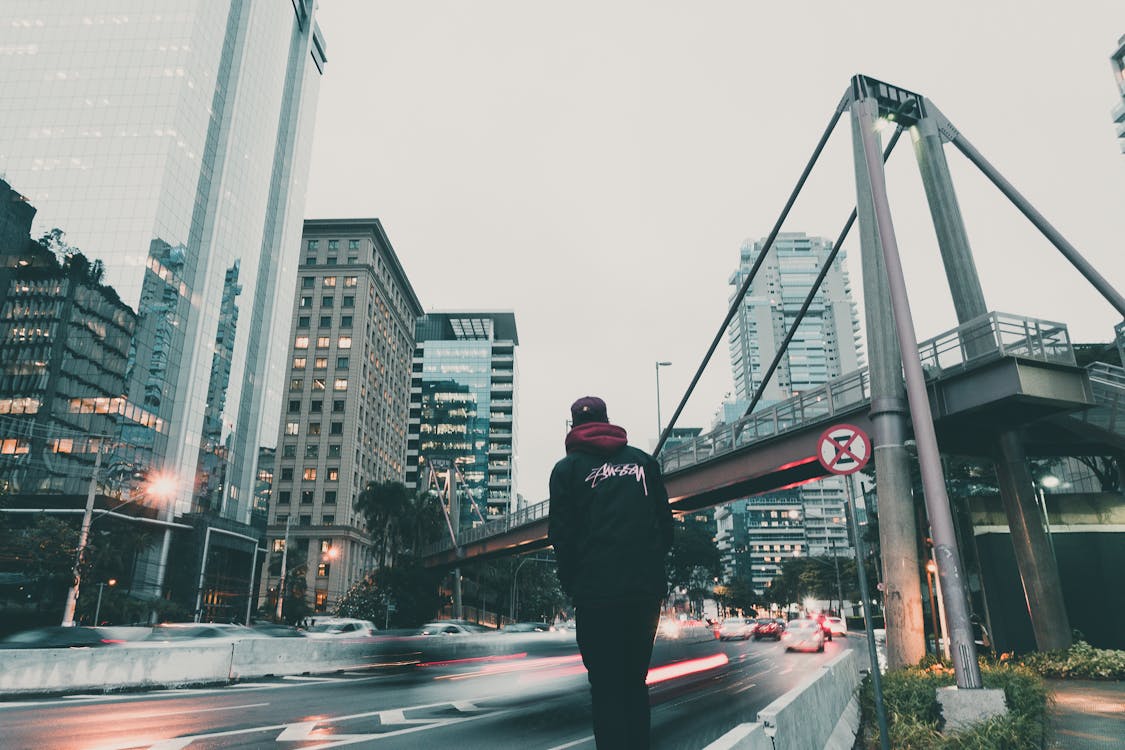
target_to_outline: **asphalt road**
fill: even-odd
[[[295,677],[248,682],[219,688],[172,690],[109,696],[71,696],[39,700],[0,702],[0,746],[6,750],[90,750],[250,748],[304,749],[350,746],[385,750],[455,748],[459,750],[532,750],[593,749],[585,673],[572,642],[550,657],[521,656],[413,668],[397,673],[351,672],[319,677]],[[861,640],[854,636],[828,643],[823,654],[789,654],[775,642],[704,642],[679,650],[673,668],[650,671],[651,694],[654,748],[700,750],[740,723],[753,721],[759,710],[797,684],[813,669]],[[668,673],[698,670],[681,676]]]

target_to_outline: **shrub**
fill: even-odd
[[[1009,713],[959,732],[942,733],[940,729],[941,713],[935,694],[938,687],[955,684],[953,669],[939,662],[928,661],[916,667],[888,672],[883,677],[883,691],[892,748],[903,750],[1038,750],[1044,747],[1047,725],[1047,691],[1043,680],[1024,666],[981,664],[982,677],[985,687],[1004,689]],[[861,738],[856,747],[878,750],[880,746],[871,684],[868,676],[861,688],[860,698],[862,719]]]
[[[1031,653],[1018,658],[1018,662],[1043,677],[1058,678],[1104,680],[1125,680],[1125,651],[1096,648],[1080,640],[1068,649],[1049,652]]]

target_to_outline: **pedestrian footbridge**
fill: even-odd
[[[993,311],[919,344],[919,353],[927,378],[930,403],[942,452],[969,455],[987,455],[999,432],[1021,428],[1029,434],[1029,452],[1058,453],[1084,445],[1125,449],[1125,370],[1099,363],[1087,369],[1078,366],[1067,329],[1063,324]],[[869,431],[870,391],[867,369],[860,369],[790,399],[763,408],[690,441],[665,448],[660,457],[674,513],[682,513],[804,483],[827,475],[816,457],[816,445],[825,428],[844,421]],[[548,501],[542,501],[497,520],[462,531],[456,547],[449,538],[431,546],[422,553],[426,566],[435,567],[455,565],[471,560],[516,554],[547,546]]]

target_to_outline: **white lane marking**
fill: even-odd
[[[191,709],[190,714],[195,714],[243,709],[247,708],[267,706],[270,705],[267,701],[262,703],[248,704],[233,706],[225,706],[201,709]],[[133,719],[147,719],[173,715],[183,715],[186,711],[179,710],[163,712],[134,715],[129,716]]]
[[[342,681],[338,678],[331,678],[301,675],[288,675],[281,678],[285,680],[307,682],[311,683],[326,682],[337,682]]]
[[[569,748],[592,741],[594,738],[592,735],[590,736],[548,749],[551,750],[564,750],[565,748]]]
[[[181,750],[191,744],[195,740],[191,736],[184,738],[174,738],[162,741],[151,746],[148,750]]]
[[[752,688],[756,686],[756,683],[750,683],[734,691],[735,694],[743,692]]]
[[[754,729],[758,725],[751,723],[745,723],[736,726],[725,734],[707,746],[702,750],[731,750]]]
[[[300,741],[308,739],[310,734],[320,722],[317,720],[312,721],[302,722],[288,725],[276,739],[276,741]]]

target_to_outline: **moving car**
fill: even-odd
[[[122,643],[121,639],[114,638],[102,628],[78,626],[48,626],[11,634],[0,641],[0,649],[80,648],[97,647]]]
[[[444,620],[425,624],[417,631],[417,635],[429,636],[438,635],[461,635],[491,633],[496,631],[481,625],[463,620]]]
[[[722,623],[718,633],[719,640],[727,640],[737,638],[743,640],[749,639],[754,633],[757,623],[754,619],[733,618],[729,618]]]
[[[785,631],[782,638],[786,645],[786,651],[810,651],[823,652],[825,639],[824,630],[821,624],[814,620],[803,619],[791,621]]]
[[[306,636],[312,638],[349,637],[361,637],[374,636],[377,630],[376,626],[371,621],[351,618],[335,617],[316,617],[306,632]]]
[[[162,623],[154,626],[151,633],[142,640],[149,641],[169,642],[208,639],[223,639],[232,640],[269,637],[243,625],[220,623],[190,623]]]
[[[839,636],[846,637],[848,632],[846,623],[844,619],[839,617],[828,617],[826,620],[826,624],[832,637]]]
[[[755,624],[753,634],[754,640],[760,640],[764,638],[769,638],[779,642],[785,629],[783,625],[775,619],[765,618],[760,620]]]
[[[503,625],[502,632],[514,633],[521,632],[552,632],[556,630],[555,626],[548,623],[540,622],[519,622]]]

